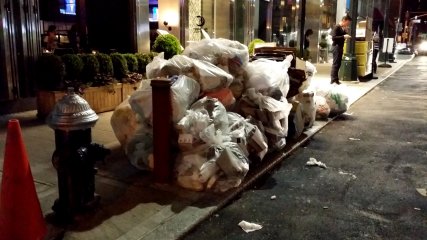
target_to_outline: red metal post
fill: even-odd
[[[153,145],[154,167],[154,177],[156,182],[161,183],[166,183],[170,182],[172,175],[173,160],[171,150],[172,126],[173,128],[172,120],[171,89],[171,81],[166,79],[157,79],[151,81],[152,91],[153,117]]]

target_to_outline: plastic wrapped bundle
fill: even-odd
[[[237,41],[219,38],[220,39],[204,39],[200,41],[192,43],[188,46],[184,50],[183,54],[191,58],[201,60],[207,61],[224,69],[228,72],[234,75],[238,75],[241,70],[249,61],[249,55],[248,48],[244,45]]]
[[[227,133],[228,125],[228,119],[226,110],[224,106],[217,99],[208,97],[204,97],[196,102],[191,106],[191,110],[196,111],[207,111],[207,112],[215,127],[215,129],[221,130],[223,133]]]
[[[243,153],[238,144],[231,141],[231,137],[226,134],[223,134],[221,130],[216,130],[215,126],[211,124],[200,133],[200,139],[205,143],[188,151],[183,153],[181,157],[176,160],[175,169],[177,176],[177,182],[182,187],[198,191],[211,188],[216,185],[220,186],[220,191],[225,191],[232,187],[238,186],[235,184],[240,184],[243,179],[246,175],[249,169],[249,162],[247,158]]]
[[[141,124],[145,127],[152,127],[152,90],[150,84],[139,87],[129,98],[129,103],[133,111],[138,115],[141,120]]]
[[[126,149],[126,146],[135,134],[137,129],[141,126],[137,118],[136,113],[132,110],[130,105],[128,99],[127,99],[120,104],[120,105],[116,107],[111,117],[110,122],[114,133],[116,137],[120,143],[122,147]]]
[[[200,85],[194,80],[186,76],[178,76],[174,82],[171,87],[172,97],[172,102],[173,120],[175,123],[184,117],[187,110],[197,99],[199,97],[200,89]]]
[[[184,76],[180,76],[172,79],[173,83],[171,87],[172,107],[172,111],[173,121],[176,123],[184,116],[186,111],[193,102],[198,98],[200,90],[200,85],[194,80],[188,77]],[[138,89],[133,93],[129,99],[129,102],[132,109],[135,112],[140,116],[143,121],[144,125],[152,126],[152,90],[150,85],[146,85],[143,87]]]
[[[261,92],[265,95],[271,96],[276,90],[280,90],[281,97],[285,98],[289,90],[289,78],[287,72],[293,58],[290,54],[284,61],[278,62],[266,59],[259,59],[249,63],[248,64],[245,69],[246,75],[246,88],[253,88]],[[281,98],[274,97],[278,100]]]
[[[233,76],[222,69],[209,62],[192,59],[183,55],[176,55],[169,60],[165,60],[160,56],[155,57],[151,63],[147,65],[147,78],[167,77],[177,75],[185,75],[197,81],[201,86],[202,92],[209,92],[216,91],[220,89],[228,87],[233,81]]]
[[[325,98],[321,96],[316,96],[314,97],[316,112],[316,119],[322,120],[326,120],[328,117],[330,113],[330,108],[328,104],[327,103]]]
[[[178,129],[179,133],[178,143],[181,150],[186,151],[196,147],[201,144],[204,142],[200,139],[200,133],[205,129],[212,123],[216,129],[220,129],[222,132],[227,133],[228,129],[228,121],[227,114],[226,110],[222,104],[216,99],[207,97],[201,99],[196,102],[191,106],[190,110],[186,111],[185,116],[177,123],[176,128]]]
[[[316,89],[316,95],[324,97],[326,101],[330,108],[330,114],[335,114],[333,115],[341,114],[347,111],[348,109],[348,96],[347,94],[348,90],[345,86],[335,85],[329,85],[327,86],[323,86]]]
[[[143,170],[152,170],[154,166],[153,151],[153,136],[152,129],[147,129],[143,127],[140,127],[135,134],[126,146],[126,150],[127,156],[131,164],[137,168]]]
[[[228,132],[231,137],[232,141],[238,144],[242,151],[246,156],[257,156],[261,161],[265,155],[268,151],[268,147],[267,143],[266,138],[261,132],[257,126],[249,122],[251,120],[243,118],[241,115],[232,112],[228,112],[229,126]]]
[[[209,147],[208,159],[213,159],[218,166],[220,170],[224,173],[227,178],[237,178],[243,180],[249,170],[249,161],[237,143],[231,141],[231,136],[223,134],[221,130],[216,130],[215,125],[211,125],[201,132],[200,137]]]
[[[309,90],[305,90],[297,96],[297,100],[302,104],[302,108],[304,123],[307,128],[309,128],[313,126],[315,120],[316,112],[314,97],[314,92]]]

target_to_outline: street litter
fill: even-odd
[[[420,193],[422,196],[427,197],[427,190],[424,188],[417,188],[416,191],[417,189],[418,193]]]
[[[318,161],[314,158],[311,158],[311,156],[309,160],[306,164],[306,166],[317,166],[323,168],[325,168],[326,170],[327,166],[323,163],[324,162]]]
[[[262,229],[262,226],[258,224],[254,223],[251,223],[243,220],[237,225],[239,226],[247,233],[255,231]]]
[[[414,210],[419,211],[422,209],[415,207]]]
[[[351,173],[345,172],[341,170],[339,170],[339,174],[344,175],[350,175],[354,180],[355,178],[356,180],[357,176]]]
[[[362,139],[356,138],[354,138],[350,137],[349,140],[354,141],[360,141]]]
[[[270,196],[272,197],[269,199],[274,200],[277,198],[276,195],[272,195],[274,196]]]

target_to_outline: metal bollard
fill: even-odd
[[[55,132],[55,150],[52,157],[52,163],[57,171],[59,197],[55,202],[52,208],[55,213],[55,217],[62,222],[72,222],[76,214],[80,213],[93,208],[99,203],[100,197],[95,194],[95,176],[96,172],[95,165],[96,161],[103,160],[109,154],[110,150],[106,149],[100,145],[92,143],[91,133],[91,129],[99,118],[86,101],[75,93],[73,88],[69,88],[67,95],[57,102],[54,109],[47,118],[47,123]]]

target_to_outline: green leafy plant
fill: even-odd
[[[81,76],[83,81],[86,83],[93,82],[95,77],[99,72],[100,65],[97,58],[94,54],[83,54],[79,55],[82,60],[84,64],[84,65]]]
[[[176,37],[174,35],[170,34],[166,34],[164,35],[159,35],[156,39],[154,43],[153,48],[154,51],[159,53],[164,52],[164,55],[165,59],[169,59],[173,57],[173,56],[181,53],[181,47],[180,43]]]
[[[110,76],[108,75],[113,75],[113,64],[111,58],[108,54],[100,53],[98,53],[95,55],[99,63],[99,72],[100,74]]]
[[[60,57],[52,54],[44,54],[38,57],[37,64],[37,74],[36,81],[37,87],[41,90],[47,90],[51,91],[56,90],[60,90],[64,85],[63,81],[65,74],[65,67]]]
[[[111,58],[113,66],[114,77],[120,80],[126,77],[128,72],[128,68],[126,59],[125,58],[122,54],[118,53],[113,53],[109,56],[111,56]]]
[[[263,43],[265,42],[261,39],[257,39],[257,38],[253,40],[249,43],[248,47],[249,51],[249,53],[251,56],[254,55],[255,44],[259,43]]]
[[[138,72],[138,61],[136,56],[134,55],[136,54],[126,53],[128,54],[123,54],[123,55],[126,60],[129,72]]]
[[[138,72],[142,74],[145,74],[146,72],[146,67],[153,59],[156,54],[152,52],[148,53],[139,53],[135,54],[136,57],[138,61]]]
[[[65,79],[69,81],[75,82],[79,78],[84,66],[82,59],[76,54],[66,54],[61,57],[61,58],[65,66]]]
[[[324,33],[321,35],[321,40],[320,38],[319,44],[320,48],[324,49],[327,48],[328,44],[326,39],[327,35],[328,34]]]

